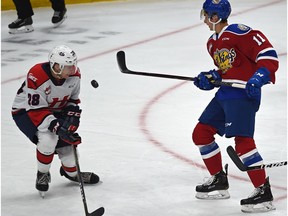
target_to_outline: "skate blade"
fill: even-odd
[[[219,191],[205,192],[197,192],[195,197],[199,199],[211,200],[226,199],[230,198],[230,194],[229,194],[228,190],[217,190]]]
[[[44,199],[46,194],[47,193],[43,191],[39,191],[39,194],[42,199]]]
[[[247,213],[258,213],[267,212],[273,210],[275,210],[276,209],[273,204],[272,201],[268,201],[270,202],[265,202],[254,205],[253,204],[249,205],[242,205],[241,210],[242,212]]]
[[[53,24],[53,28],[57,28],[58,27],[66,20],[67,16],[66,13],[63,18],[60,22]]]
[[[15,34],[28,33],[34,31],[34,29],[32,25],[26,25],[28,26],[23,26],[17,29],[9,29],[9,33],[11,34]]]

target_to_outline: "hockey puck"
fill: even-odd
[[[99,85],[97,81],[96,80],[92,80],[91,83],[91,84],[94,88],[98,88]]]

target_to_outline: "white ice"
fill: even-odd
[[[59,28],[53,29],[50,19],[53,13],[51,8],[39,8],[34,10],[34,32],[20,35],[9,35],[7,25],[17,17],[15,11],[2,12],[1,32],[2,36],[1,99],[2,134],[1,145],[1,193],[2,216],[53,215],[85,215],[78,184],[74,184],[59,175],[60,160],[55,156],[51,169],[52,181],[45,199],[40,198],[35,188],[36,168],[35,146],[17,129],[11,117],[10,111],[13,99],[27,72],[34,64],[47,61],[47,54],[53,46],[64,43],[75,49],[79,58],[79,66],[82,72],[82,85],[81,96],[83,113],[79,130],[84,142],[79,146],[81,170],[95,171],[104,182],[96,186],[84,186],[90,213],[101,206],[105,207],[107,216],[234,216],[243,215],[240,210],[240,200],[247,197],[254,189],[245,172],[240,172],[228,157],[225,150],[228,145],[233,145],[233,139],[216,138],[222,151],[223,163],[229,163],[230,199],[219,201],[204,201],[195,199],[195,186],[209,176],[203,165],[198,148],[191,142],[191,132],[204,108],[213,96],[216,91],[204,92],[196,88],[192,82],[121,74],[116,64],[116,52],[123,49],[126,53],[128,66],[135,70],[190,76],[196,76],[199,72],[215,68],[206,50],[206,41],[211,33],[203,22],[199,18],[202,0],[137,0],[72,5],[68,5],[68,20]],[[264,86],[262,106],[257,116],[255,137],[258,148],[266,163],[287,160],[287,39],[286,0],[231,0],[233,14],[228,23],[243,23],[260,30],[268,37],[279,53],[280,64],[275,85]],[[287,167],[267,169],[275,200],[276,211],[260,215],[287,216]],[[91,79],[96,79],[100,85],[98,89],[94,89],[90,84]]]

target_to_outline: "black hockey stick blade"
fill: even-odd
[[[125,53],[124,51],[121,51],[117,52],[117,60],[118,66],[120,70],[122,73],[125,73],[129,72],[129,71],[126,65]]]
[[[239,157],[236,152],[233,148],[232,146],[228,146],[226,150],[229,156],[237,167],[242,171],[247,171],[247,168],[243,163]]]
[[[287,165],[287,161],[278,162],[267,164],[258,165],[249,167],[245,166],[243,162],[241,160],[232,146],[228,146],[227,149],[226,149],[229,156],[237,167],[242,171],[249,171],[262,169],[267,168],[272,168],[281,166],[285,166]]]
[[[103,215],[105,211],[104,207],[101,207],[99,208],[93,212],[92,213],[88,213],[89,216],[102,216]]]

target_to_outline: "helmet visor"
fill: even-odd
[[[200,12],[200,20],[204,20],[206,15],[208,14],[203,8]]]

